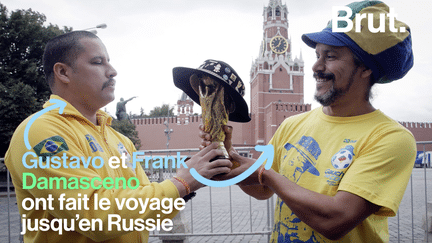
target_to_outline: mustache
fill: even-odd
[[[109,86],[113,85],[114,86],[116,82],[115,79],[109,79],[109,80],[104,83],[103,82],[102,90]]]
[[[313,77],[316,79],[329,79],[327,80],[335,79],[335,75],[331,73],[315,72],[314,71]]]

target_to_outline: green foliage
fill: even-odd
[[[149,117],[167,117],[174,116],[174,107],[170,107],[169,104],[164,104],[160,107],[156,107],[152,110],[150,112],[148,116]]]
[[[46,42],[50,39],[58,35],[71,31],[71,28],[64,27],[62,31],[57,25],[50,24],[46,26],[43,25],[46,20],[44,15],[29,9],[12,11],[9,16],[7,8],[0,3],[0,125],[0,157],[4,157],[6,151],[13,133],[16,128],[25,118],[41,109],[44,102],[48,100],[51,92],[44,78],[42,62],[42,58]]]
[[[137,150],[141,147],[141,142],[138,136],[138,132],[136,130],[136,126],[127,120],[123,120],[121,121],[114,119],[112,121],[111,127],[122,134],[129,138],[133,143],[135,146]]]
[[[145,113],[143,108],[141,107],[139,115],[130,113],[129,116],[131,118],[142,118],[161,117],[170,117],[174,116],[174,106],[172,106],[171,108],[169,104],[164,104],[160,107],[158,106],[153,108],[148,115],[146,114]]]

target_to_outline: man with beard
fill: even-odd
[[[173,218],[179,210],[167,210],[168,202],[175,201],[184,205],[180,197],[184,197],[204,186],[195,180],[183,165],[177,167],[177,176],[159,183],[151,184],[139,162],[135,166],[133,158],[135,147],[129,139],[111,128],[112,117],[100,109],[114,100],[115,80],[117,73],[110,63],[109,55],[102,41],[94,34],[84,31],[75,31],[54,38],[47,43],[43,58],[45,76],[52,92],[50,101],[64,104],[61,109],[50,109],[39,117],[35,115],[28,118],[16,129],[5,157],[6,166],[11,173],[16,192],[19,210],[23,220],[24,241],[29,242],[147,242],[150,230],[161,222],[167,218]],[[215,175],[228,172],[232,162],[226,160],[210,163],[209,160],[224,153],[218,150],[216,142],[186,162],[187,167],[194,168],[203,176],[209,178]],[[141,204],[141,208],[127,205],[122,208],[115,202],[130,199]],[[38,117],[33,123],[26,135],[27,125],[33,121],[32,117]],[[114,226],[109,223],[113,217],[116,222]],[[46,102],[44,108],[51,107],[50,102]],[[25,146],[27,136],[30,146]],[[143,202],[153,204],[148,208]],[[121,166],[115,162],[121,159]],[[49,179],[50,183],[43,183]]]
[[[315,48],[317,60],[313,67],[316,88],[315,99],[323,105],[311,111],[288,118],[280,126],[269,143],[274,146],[274,160],[271,169],[265,170],[263,166],[239,184],[243,191],[259,199],[267,199],[276,193],[278,197],[275,210],[275,221],[270,242],[388,242],[389,238],[387,217],[396,215],[399,206],[411,174],[416,154],[415,140],[411,133],[401,125],[373,107],[369,100],[371,87],[376,83],[386,83],[402,78],[413,65],[410,28],[405,24],[388,18],[389,7],[380,1],[364,1],[347,5],[356,16],[368,16],[361,21],[361,31],[356,32],[356,23],[351,31],[344,33],[332,32],[332,22],[321,32],[302,35],[302,39],[308,46]],[[220,179],[227,179],[240,175],[256,161],[239,156],[229,145],[231,141],[227,140],[230,156],[242,165]],[[379,26],[380,19],[385,16],[386,32],[371,33],[368,28],[368,18],[373,18],[374,26]],[[407,31],[390,32],[391,23],[399,29],[403,26]],[[208,135],[202,132],[203,146],[207,145]],[[231,137],[232,128],[225,128],[227,139]],[[354,24],[357,17],[351,18]]]

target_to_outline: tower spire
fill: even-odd
[[[282,6],[282,4],[281,0],[269,0],[269,5],[267,6],[271,7],[278,6],[276,5]]]

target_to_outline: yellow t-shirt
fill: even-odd
[[[334,117],[325,115],[320,107],[309,112],[286,119],[277,130],[270,142],[275,148],[275,157],[272,169],[299,185],[310,190],[326,195],[333,196],[340,190],[355,194],[381,207],[379,211],[369,217],[341,239],[335,242],[388,242],[389,238],[387,217],[396,214],[411,174],[416,154],[416,144],[413,135],[406,129],[398,123],[377,110],[371,113],[354,117]],[[326,238],[301,221],[287,206],[282,200],[278,197],[275,210],[275,223],[272,235],[271,242],[334,242]]]
[[[127,138],[110,127],[112,118],[102,111],[98,111],[97,116],[99,126],[96,126],[84,117],[71,105],[65,101],[67,105],[60,116],[58,108],[48,112],[36,119],[30,128],[28,138],[32,149],[28,150],[24,142],[24,134],[25,128],[31,117],[22,122],[14,133],[8,150],[5,157],[5,163],[11,174],[17,197],[19,212],[34,224],[35,220],[46,218],[51,222],[55,219],[66,219],[67,227],[70,228],[72,220],[75,220],[75,231],[63,231],[61,235],[50,227],[50,230],[27,231],[24,237],[24,242],[71,242],[75,243],[94,242],[147,242],[149,233],[145,230],[121,231],[114,224],[110,231],[106,222],[111,215],[119,215],[113,217],[113,221],[119,218],[125,219],[129,226],[131,220],[152,218],[157,220],[159,214],[161,220],[167,217],[173,218],[177,212],[176,210],[167,215],[160,210],[147,210],[142,214],[140,206],[135,210],[126,209],[118,210],[114,199],[124,199],[134,198],[138,199],[167,198],[175,199],[179,197],[178,191],[174,184],[169,180],[159,183],[150,183],[139,162],[134,169],[131,163],[133,154],[136,150],[132,142]],[[24,173],[32,173],[38,182],[43,178],[65,178],[67,182],[74,181],[73,177],[81,179],[86,177],[90,179],[98,177],[102,180],[108,177],[115,179],[124,177],[127,182],[130,178],[136,177],[140,182],[136,189],[127,188],[123,190],[123,181],[119,181],[120,189],[115,189],[113,184],[102,187],[102,183],[99,179],[94,181],[95,187],[87,186],[83,183],[79,184],[87,189],[76,189],[77,185],[71,184],[63,190],[63,182],[54,183],[52,187],[45,183],[46,189],[41,189],[45,186],[39,183],[31,189],[24,189],[34,182],[31,176],[27,176],[24,184]],[[83,198],[85,194],[90,198],[88,202],[89,210],[71,210],[65,208],[67,201],[63,202],[64,210],[60,209],[60,196],[64,193],[64,198]],[[51,194],[53,200],[53,208],[25,210],[22,206],[22,201],[28,198],[49,198]],[[94,223],[96,230],[86,230],[86,227],[78,228],[78,222],[83,219],[102,219],[103,230],[98,229],[99,224]],[[126,156],[127,168],[120,167],[116,169],[108,166],[109,158],[116,157],[121,159],[122,155]],[[109,210],[95,209],[94,205],[96,193],[99,201],[106,197],[110,202]],[[46,158],[67,156],[67,160],[59,166],[56,162],[48,164]],[[36,158],[43,158],[44,163],[36,162],[38,168],[26,168],[34,166]],[[64,100],[58,96],[52,94],[51,99]],[[28,151],[38,156],[30,155],[24,156]],[[130,181],[132,187],[136,186],[136,181]],[[100,167],[102,158],[105,164]],[[55,189],[58,183],[61,189]],[[80,158],[79,163],[73,158]],[[84,163],[89,163],[87,169]],[[50,106],[46,103],[44,107]],[[40,168],[42,166],[50,168]]]

